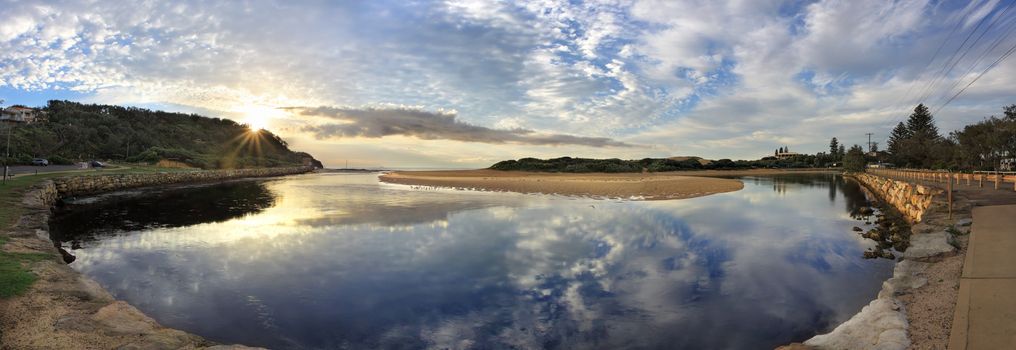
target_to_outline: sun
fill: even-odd
[[[252,114],[253,115],[248,115],[243,119],[243,124],[247,124],[250,130],[255,131],[260,131],[266,129],[268,126],[268,117],[264,115]]]
[[[273,120],[283,116],[280,110],[272,107],[259,105],[247,105],[234,109],[243,116],[240,122],[247,125],[251,131],[258,131],[267,129],[273,125]]]

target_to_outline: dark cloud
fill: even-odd
[[[636,147],[634,145],[602,137],[586,137],[562,134],[545,134],[525,129],[495,129],[473,125],[457,120],[454,113],[431,112],[404,108],[378,108],[358,109],[327,107],[306,108],[302,107],[291,107],[285,109],[297,111],[303,115],[328,117],[338,122],[304,126],[301,130],[313,133],[318,139],[331,138],[356,137],[376,138],[395,135],[409,136],[427,140],[449,140],[500,144],[507,143],[539,145],[579,145],[597,147]]]

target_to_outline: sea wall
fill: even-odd
[[[861,182],[867,187],[876,192],[875,194],[898,210],[910,223],[917,223],[921,222],[924,215],[933,205],[935,196],[944,192],[940,189],[886,178],[874,175],[861,173],[853,175],[857,180]]]
[[[118,174],[68,177],[53,180],[53,185],[56,192],[54,199],[58,197],[69,197],[93,194],[142,187],[175,184],[211,182],[242,178],[269,177],[305,173],[314,169],[310,167],[289,167],[285,168],[265,168],[199,171],[190,171],[126,174]],[[45,189],[43,195],[47,195]]]

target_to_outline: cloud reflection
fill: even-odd
[[[805,338],[853,314],[872,297],[892,267],[888,262],[861,260],[865,242],[847,231],[851,222],[842,196],[830,202],[822,180],[811,185],[788,183],[777,193],[770,180],[747,181],[743,191],[680,201],[622,202],[565,199],[560,197],[400,190],[382,187],[370,176],[306,176],[268,184],[279,199],[275,206],[255,215],[224,222],[146,231],[104,239],[83,248],[74,266],[162,322],[218,340],[282,348],[457,348],[480,347],[562,348],[762,348]],[[762,199],[770,203],[761,211],[750,199]],[[424,209],[415,221],[409,208]],[[406,220],[389,218],[385,214],[410,217]]]

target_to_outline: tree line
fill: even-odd
[[[319,165],[309,154],[291,151],[283,139],[266,130],[252,131],[249,127],[227,119],[211,118],[193,114],[172,113],[141,108],[79,103],[53,100],[42,109],[45,121],[14,126],[11,132],[11,157],[4,164],[29,164],[33,158],[46,158],[55,164],[69,164],[76,161],[103,160],[154,163],[164,159],[176,161],[198,168],[233,168],[301,165],[307,162]]]
[[[1016,105],[1003,106],[1001,116],[990,116],[976,123],[966,125],[963,129],[954,131],[943,136],[935,124],[934,118],[925,105],[921,104],[916,107],[905,123],[901,122],[894,127],[887,142],[887,151],[880,154],[884,160],[898,167],[961,170],[1000,170],[1005,160],[1016,158]]]

